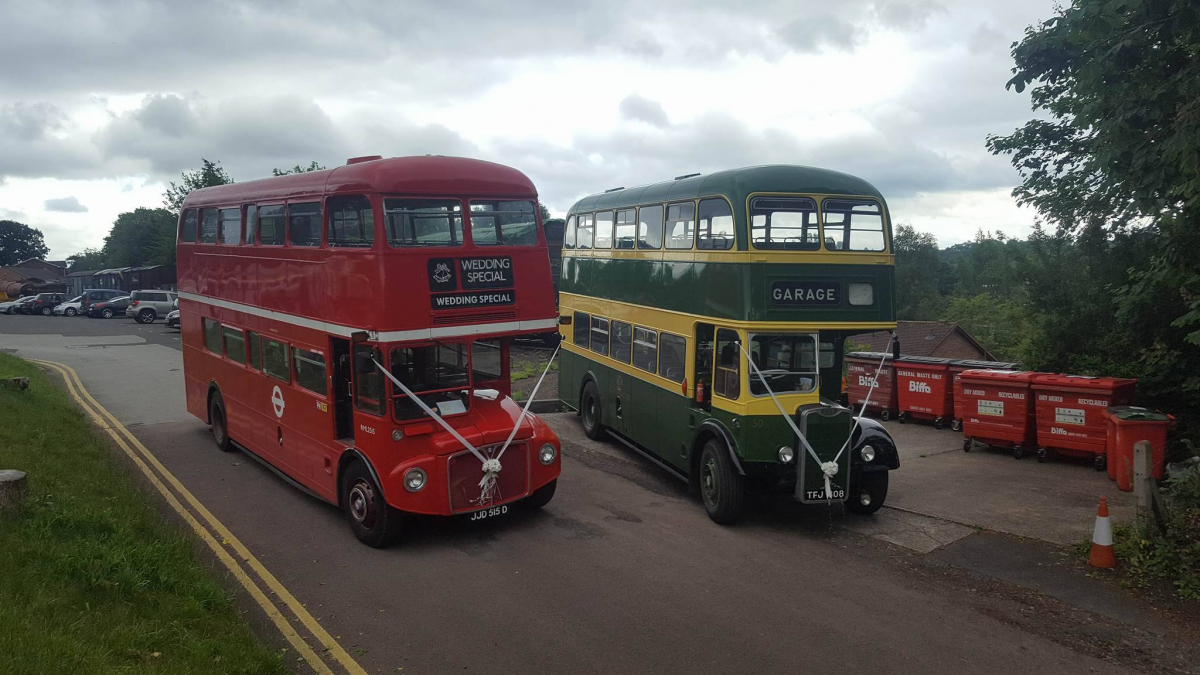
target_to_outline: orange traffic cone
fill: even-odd
[[[1094,528],[1093,542],[1089,558],[1089,565],[1100,568],[1115,568],[1116,560],[1113,544],[1112,531],[1107,506],[1105,498],[1101,498]]]

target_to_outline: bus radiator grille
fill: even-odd
[[[451,511],[456,512],[471,511],[520,498],[527,494],[529,481],[529,452],[527,444],[513,442],[501,459],[502,469],[497,478],[497,487],[493,500],[487,503],[479,503],[481,489],[479,484],[483,476],[482,465],[478,458],[466,450],[448,458],[448,470]],[[486,457],[493,457],[499,450],[500,444],[479,448]]]

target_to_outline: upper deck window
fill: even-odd
[[[695,202],[668,204],[664,236],[667,249],[689,249],[693,248],[695,213]]]
[[[729,205],[724,199],[706,199],[701,201],[699,205],[697,235],[697,248],[701,250],[728,250],[733,248],[735,239],[733,214]]]
[[[284,242],[285,228],[285,209],[283,205],[267,205],[258,209],[258,227],[261,245],[283,246]]]
[[[470,206],[471,234],[474,245],[493,245],[532,246],[537,244],[538,238],[536,209],[532,201],[483,201],[473,200]]]
[[[611,249],[613,241],[613,212],[608,211],[606,212],[598,212],[595,216],[595,230],[594,249]]]
[[[221,209],[219,214],[220,222],[220,243],[228,245],[239,245],[241,238],[241,216],[240,209],[236,208],[229,209]]]
[[[581,214],[578,218],[578,228],[577,232],[576,245],[578,249],[592,249],[593,239],[594,222],[592,214]]]
[[[192,243],[196,242],[198,230],[198,221],[196,209],[188,209],[184,211],[180,226],[180,242]]]
[[[435,345],[392,349],[390,366],[392,374],[410,390],[419,395],[424,403],[442,416],[465,413],[469,402],[470,371],[469,354],[466,343],[439,343]],[[419,419],[425,414],[419,406],[396,387],[393,391],[395,415],[398,420]]]
[[[328,244],[332,247],[348,247],[371,248],[374,240],[374,224],[372,207],[368,199],[363,195],[334,196],[326,200],[330,215],[329,221]]]
[[[200,243],[212,244],[217,242],[219,229],[219,217],[217,209],[202,209],[201,217]]]
[[[662,244],[663,220],[663,208],[660,204],[650,206],[644,206],[639,209],[639,218],[637,242],[637,249],[660,249]]]
[[[810,198],[789,198],[771,197],[753,199],[750,206],[750,224],[751,242],[755,249],[774,250],[820,250],[819,229],[816,214],[816,202]]]
[[[636,213],[635,209],[631,209],[616,212],[616,218],[614,240],[615,248],[620,249],[634,249],[635,245],[637,228]]]
[[[393,247],[460,246],[463,240],[462,207],[458,199],[424,199],[394,198],[384,200],[384,209],[386,232],[389,245]]]
[[[321,208],[319,202],[310,202],[306,203],[288,204],[288,241],[293,246],[300,246],[311,247],[320,245],[321,237]]]
[[[564,232],[563,248],[568,249],[574,249],[576,241],[576,217],[572,215],[568,218]]]
[[[883,216],[880,204],[872,200],[836,199],[826,199],[822,204],[825,244],[827,249],[843,251],[885,251],[885,238]]]

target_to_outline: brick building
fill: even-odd
[[[906,356],[927,356],[956,359],[997,360],[988,350],[958,324],[951,322],[898,321],[896,332],[901,348],[901,353]],[[888,347],[890,337],[886,331],[854,336],[848,340],[848,350],[851,345],[858,351],[885,351]]]

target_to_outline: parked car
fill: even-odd
[[[81,305],[82,296],[78,296],[62,303],[53,308],[53,314],[57,316],[60,315],[70,317],[76,316],[79,312]]]
[[[130,302],[126,310],[126,315],[144,324],[153,323],[159,316],[164,316],[170,312],[177,297],[175,293],[167,291],[140,290],[130,293]]]
[[[34,300],[21,306],[19,312],[27,314],[40,314],[44,316],[51,316],[56,305],[61,303],[66,299],[64,294],[60,293],[40,293],[34,296]]]
[[[12,301],[0,303],[0,312],[10,315],[20,313],[20,307],[23,305],[35,300],[37,296],[25,296]]]
[[[98,302],[95,302],[88,307],[87,314],[89,318],[103,318],[107,319],[124,312],[129,305],[130,301],[129,296],[122,296]]]
[[[179,301],[177,297],[173,303],[173,310],[167,314],[165,321],[166,325],[169,327],[179,328],[180,324],[180,318]]]
[[[126,296],[128,293],[118,289],[85,289],[80,297],[81,299],[81,313],[86,313],[91,304],[112,299],[118,297]]]

